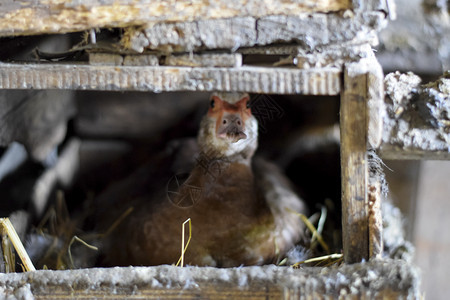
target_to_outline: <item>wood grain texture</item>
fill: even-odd
[[[344,89],[341,95],[341,165],[342,171],[343,237],[344,257],[347,262],[356,262],[366,259],[380,256],[383,248],[382,239],[381,192],[381,186],[377,182],[369,184],[369,179],[367,163],[367,148],[375,149],[380,146],[382,140],[384,104],[383,73],[371,50],[369,50],[363,58],[356,62],[346,64],[344,70]]]
[[[151,1],[147,0],[80,0],[76,1],[54,0],[3,0],[0,9],[0,36],[13,35],[26,35],[42,33],[60,33],[85,30],[91,28],[140,26],[153,22],[168,22],[191,21],[203,19],[231,18],[235,17],[252,16],[259,17],[269,15],[282,15],[288,12],[292,14],[319,12],[329,12],[348,9],[352,7],[351,0],[293,0],[289,1],[273,0],[253,0],[249,1],[239,0],[222,0],[218,1],[196,0],[192,1],[184,0]]]
[[[1,64],[0,71],[0,89],[69,89],[92,90],[129,90],[158,92],[169,91],[242,91],[256,93],[281,94],[336,95],[340,92],[340,68],[329,68],[302,70],[295,68],[276,68],[254,67],[226,68],[207,68],[139,66],[97,66],[70,64]]]
[[[365,73],[358,73],[362,66],[358,63],[346,64],[344,71],[344,86],[341,96],[340,125],[341,133],[341,171],[342,193],[342,225],[344,260],[348,263],[356,263],[369,258],[368,206],[367,191],[368,178],[367,155],[367,151],[366,147],[367,139],[366,123],[367,119],[366,95],[367,87],[367,78]]]

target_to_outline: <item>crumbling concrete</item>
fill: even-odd
[[[386,97],[385,101],[387,112],[384,119],[383,143],[380,148],[381,154],[384,158],[404,159],[413,158],[425,158],[448,159],[450,155],[450,105],[450,98],[449,94],[450,88],[450,76],[448,72],[435,82],[420,86],[420,78],[412,73],[403,74],[396,72],[387,75],[385,81]]]

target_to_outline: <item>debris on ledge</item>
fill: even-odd
[[[0,295],[6,298],[11,296],[21,298],[43,297],[47,299],[55,299],[63,295],[71,295],[71,297],[95,297],[112,296],[118,299],[132,297],[136,299],[159,297],[186,297],[215,298],[273,297],[287,299],[326,297],[339,297],[339,299],[370,298],[399,298],[418,299],[420,294],[418,269],[403,261],[386,259],[337,267],[296,269],[271,265],[260,267],[249,267],[222,269],[207,267],[189,267],[181,268],[167,265],[151,267],[103,268],[66,271],[56,271],[44,270],[26,273],[0,274]]]
[[[404,74],[397,72],[386,75],[385,83],[386,96],[385,100],[387,112],[384,117],[384,124],[383,143],[380,148],[380,152],[383,158],[394,159],[418,159],[422,158],[433,159],[450,159],[450,75],[448,71],[436,81],[420,86],[420,78],[411,72]]]

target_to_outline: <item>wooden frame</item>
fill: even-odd
[[[75,270],[62,272],[39,271],[20,274],[0,275],[0,286],[7,295],[33,295],[44,300],[66,296],[93,298],[107,295],[112,298],[203,297],[261,298],[336,297],[352,299],[356,298],[418,296],[418,272],[402,261],[369,260],[379,257],[382,251],[380,197],[380,185],[369,180],[367,150],[378,148],[381,142],[383,106],[383,73],[369,46],[383,22],[389,6],[385,0],[271,1],[216,1],[216,6],[204,6],[204,1],[147,1],[109,0],[101,1],[81,0],[69,3],[61,0],[7,0],[0,8],[0,36],[31,35],[89,30],[94,37],[96,28],[123,28],[124,33],[117,53],[104,54],[105,48],[82,48],[91,52],[90,63],[0,63],[0,89],[66,89],[164,92],[177,91],[239,91],[274,94],[341,95],[341,148],[344,257],[346,264],[338,268],[309,268],[305,270],[271,266],[230,269],[159,267]],[[281,60],[269,67],[241,65],[243,54],[281,55]],[[206,57],[208,50],[227,58],[218,63]],[[125,283],[114,278],[126,274],[131,279]],[[205,269],[216,279],[214,283],[204,276]],[[224,38],[223,30],[230,28],[229,38]],[[129,58],[137,52],[146,52],[143,56]],[[182,52],[188,59],[177,56],[176,52]]]
[[[371,52],[365,52],[367,58],[354,62],[343,64],[343,77],[340,69],[331,67],[306,69],[275,67],[270,68],[260,67],[215,68],[207,67],[135,66],[112,66],[45,64],[38,65],[16,64],[3,64],[0,69],[0,88],[62,89],[125,90],[140,90],[156,92],[163,92],[181,90],[208,91],[241,91],[257,93],[283,94],[330,95],[341,94],[341,151],[343,224],[343,244],[345,261],[350,264],[378,256],[381,252],[381,217],[379,201],[375,193],[371,197],[372,201],[369,211],[367,157],[367,147],[375,148],[381,143],[381,125],[380,118],[383,100],[382,70]]]
[[[383,110],[383,99],[384,91],[382,83],[382,71],[374,56],[354,63],[346,64],[344,70],[343,90],[341,94],[341,110],[340,114],[341,146],[342,218],[344,260],[349,263],[359,262],[374,257],[380,257],[382,250],[382,244],[381,201],[380,190],[369,185],[367,147],[374,149],[380,145],[382,128],[381,117]]]
[[[378,0],[371,1],[343,0],[327,0],[313,1],[309,0],[283,1],[274,0],[252,1],[234,0],[228,1],[222,0],[209,3],[204,1],[181,1],[171,0],[162,2],[142,0],[135,1],[121,0],[113,0],[97,1],[81,0],[69,3],[61,0],[23,0],[19,1],[11,0],[4,0],[0,9],[0,36],[17,35],[26,35],[50,33],[62,33],[86,30],[93,28],[142,26],[157,22],[172,22],[189,21],[224,18],[231,18],[251,16],[260,17],[278,15],[286,15],[287,12],[296,15],[304,13],[325,13],[353,9],[371,11],[386,10],[386,2]]]

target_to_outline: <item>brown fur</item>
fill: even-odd
[[[196,165],[178,191],[171,199],[162,191],[141,199],[137,199],[134,213],[125,220],[106,241],[104,265],[152,265],[176,263],[181,253],[181,224],[190,217],[192,224],[192,239],[185,255],[185,262],[192,265],[230,267],[244,265],[258,265],[275,261],[279,252],[284,253],[300,239],[302,227],[296,215],[287,213],[286,207],[299,211],[303,209],[301,202],[290,190],[283,176],[270,165],[260,164],[258,177],[254,175],[251,159],[257,146],[257,123],[247,105],[248,95],[244,94],[241,98],[231,104],[213,95],[214,105],[202,121],[198,139],[200,153]],[[232,139],[217,137],[217,129],[225,113],[237,114],[244,124],[243,128],[246,138],[236,142]],[[186,200],[193,205],[181,207],[178,203]],[[265,172],[271,172],[269,177]]]

